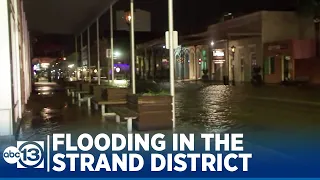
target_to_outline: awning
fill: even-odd
[[[111,4],[114,4],[118,0],[24,0],[24,7],[26,14],[26,16],[28,23],[29,30],[41,33],[64,34],[77,34],[85,30],[87,26],[95,22],[97,17],[99,17],[103,14],[109,9]]]

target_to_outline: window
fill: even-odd
[[[264,65],[264,71],[266,75],[275,74],[275,57],[270,57],[266,59]]]

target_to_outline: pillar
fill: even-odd
[[[110,8],[110,43],[111,49],[110,47],[111,51],[111,76],[112,84],[114,84],[114,78],[115,80],[114,73],[114,34],[113,30],[114,32],[113,23],[114,23],[113,20],[113,5],[111,5]],[[109,72],[108,73],[109,75]]]
[[[131,51],[131,75],[132,83],[131,81],[132,90],[132,94],[136,94],[136,80],[135,78],[136,74],[135,70],[136,72],[135,66],[136,62],[135,57],[135,22],[134,5],[134,0],[130,0],[131,21],[130,26],[130,33]]]
[[[144,52],[143,67],[143,79],[146,79],[146,74],[147,66],[146,68],[147,63],[148,53],[147,49],[145,47]]]
[[[90,83],[92,78],[91,77],[91,50],[90,35],[90,25],[87,29],[87,41],[88,43],[87,48],[88,56],[87,54],[88,60],[88,66],[87,64],[88,68],[88,77]]]
[[[75,70],[75,74],[76,80],[79,80],[78,71],[78,55],[79,57],[78,52],[78,37],[76,34],[74,38],[75,38],[75,54],[76,52],[75,56],[75,60],[74,64]]]
[[[100,36],[99,32],[100,34],[99,22],[99,18],[97,18],[96,22],[97,40],[97,62],[98,78],[98,85],[102,84],[101,83],[101,74],[100,59]]]
[[[1,25],[0,32],[0,57],[1,61],[0,72],[0,80],[1,84],[0,93],[0,122],[1,126],[0,127],[0,136],[4,136],[13,135],[13,120],[12,113],[13,109],[12,102],[12,85],[11,76],[12,78],[11,69],[11,61],[10,48],[11,44],[10,43],[9,22],[8,3],[9,1],[0,1],[0,27]]]

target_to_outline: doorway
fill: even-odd
[[[291,68],[291,57],[289,56],[282,56],[282,63],[283,61],[282,65],[283,63],[282,70],[282,80],[285,81],[289,81],[291,80],[291,76],[290,72]]]

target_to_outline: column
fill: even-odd
[[[143,68],[143,79],[146,79],[147,63],[147,61],[148,53],[147,48],[144,49],[144,53]]]
[[[14,46],[15,50],[15,51],[12,52],[15,53],[15,59],[13,59],[14,69],[13,67],[13,72],[16,77],[16,80],[15,78],[13,79],[14,89],[16,99],[14,98],[15,114],[14,118],[15,122],[22,118],[22,104],[21,100],[22,98],[21,79],[21,62],[20,51],[21,53],[20,46],[20,42],[19,37],[21,32],[19,28],[19,20],[20,20],[18,12],[18,1],[16,0],[10,2],[14,2],[14,7],[15,15],[14,13],[15,18],[14,23],[15,33],[12,33],[11,35],[15,42]]]
[[[98,78],[98,85],[102,84],[101,83],[101,74],[100,59],[100,37],[99,39],[100,34],[98,33],[100,33],[99,28],[99,19],[98,17],[96,22],[97,30],[97,62]]]
[[[111,51],[111,74],[112,84],[114,84],[114,52],[113,54],[114,50],[114,39],[113,35],[114,37],[113,28],[113,7],[111,4],[110,9],[110,39],[111,49],[110,47]]]
[[[78,71],[78,38],[76,34],[75,39],[75,54],[76,52],[75,56],[75,60],[74,64],[75,70],[75,74],[76,80],[79,80]]]
[[[12,104],[12,85],[11,76],[12,78],[11,69],[11,61],[10,48],[11,44],[10,43],[9,22],[8,3],[9,1],[0,1],[0,40],[1,38],[0,45],[0,57],[1,61],[0,72],[0,80],[1,84],[0,93],[0,122],[1,126],[0,127],[0,136],[4,136],[13,135],[13,131]]]
[[[86,44],[88,44],[87,48],[88,54],[88,65],[89,76],[88,78],[90,83],[91,81],[91,50],[90,35],[90,25],[87,29],[87,37],[88,35],[87,39],[88,43]]]
[[[173,120],[172,118],[173,124],[173,129],[175,129],[175,88],[174,83],[175,85],[174,72],[174,49],[173,44],[174,46],[173,37],[174,26],[173,15],[173,0],[168,0],[168,15],[169,33],[169,48],[170,66],[170,90],[172,98],[172,110]]]
[[[135,66],[136,61],[135,60],[135,35],[134,28],[135,23],[134,6],[134,0],[131,0],[130,3],[131,17],[130,30],[131,48],[131,75],[132,83],[131,81],[132,89],[132,94],[136,94],[136,90],[135,77],[136,73],[134,72],[136,71]]]
[[[83,56],[83,34],[81,31],[80,40],[80,65],[81,63],[80,67],[79,71],[80,69],[80,78],[81,80],[85,80],[84,74],[83,71],[83,58],[82,60]]]

